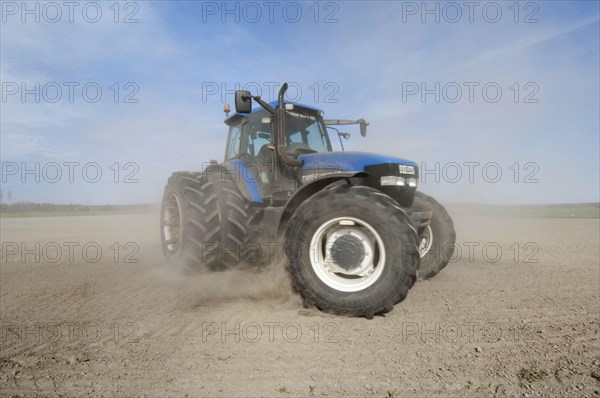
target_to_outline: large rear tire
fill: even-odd
[[[301,294],[307,306],[314,305],[323,311],[343,315],[372,317],[378,313],[391,311],[394,304],[403,300],[414,283],[419,262],[417,243],[417,232],[411,224],[407,213],[390,197],[370,187],[342,185],[321,191],[308,199],[297,209],[287,225],[285,236],[285,253],[288,259],[288,269],[291,274],[295,290]]]
[[[164,192],[161,210],[161,239],[163,251],[168,264],[177,264],[189,269],[214,271],[237,265],[243,261],[244,247],[247,231],[248,204],[240,193],[235,183],[228,180],[222,180],[206,174],[191,172],[177,172],[170,177]]]
[[[421,235],[419,243],[419,252],[421,257],[420,266],[417,273],[417,280],[424,280],[434,277],[446,267],[453,255],[455,247],[456,236],[452,219],[444,207],[433,198],[421,192],[416,192],[412,208],[416,211],[433,211],[433,214],[430,225],[425,229]]]

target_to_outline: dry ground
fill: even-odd
[[[461,253],[448,268],[432,280],[416,284],[406,300],[388,314],[371,320],[336,317],[302,307],[299,297],[289,292],[289,281],[280,266],[260,273],[237,272],[188,277],[162,265],[157,215],[129,215],[1,219],[2,246],[1,277],[0,395],[7,396],[284,396],[577,396],[600,397],[600,308],[599,221],[595,219],[556,219],[496,217],[454,214]]]

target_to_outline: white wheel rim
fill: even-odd
[[[433,240],[433,235],[432,230],[430,225],[427,225],[422,234],[421,239],[419,245],[419,253],[421,258],[422,258],[428,253],[431,248]]]
[[[181,209],[179,201],[175,194],[171,194],[168,199],[166,204],[162,222],[163,222],[163,233],[167,251],[171,254],[176,252],[179,248],[181,233]]]
[[[309,254],[313,270],[322,282],[335,290],[347,292],[354,292],[366,289],[378,280],[382,275],[386,260],[386,253],[383,241],[378,233],[371,225],[364,221],[353,217],[339,217],[327,221],[320,226],[313,235],[310,243]],[[351,247],[356,250],[357,256],[351,258],[356,264],[350,268],[350,263],[340,264],[339,256],[347,258],[348,254],[342,253],[339,249],[344,242],[350,242]]]

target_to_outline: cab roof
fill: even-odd
[[[260,105],[258,103],[254,102],[257,106],[253,107],[252,112],[245,114],[235,113],[227,118],[225,119],[225,123],[229,125],[230,124],[239,118],[250,115],[263,110],[264,108]],[[285,104],[292,104],[292,105],[311,110],[320,112],[323,110],[311,106],[294,102],[285,102]],[[278,101],[273,101],[268,104],[273,108],[276,108],[278,104]]]

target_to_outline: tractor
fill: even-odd
[[[248,91],[235,91],[235,113],[229,117],[229,105],[225,104],[228,138],[223,162],[210,161],[198,172],[174,172],[166,185],[161,208],[161,242],[167,264],[198,271],[219,271],[251,265],[259,268],[278,258],[283,259],[292,281],[292,286],[302,297],[306,307],[315,306],[326,313],[371,318],[376,314],[388,312],[406,297],[415,281],[433,277],[447,265],[453,253],[455,238],[453,222],[445,208],[432,198],[417,191],[419,171],[416,163],[401,158],[361,152],[333,151],[331,140],[336,134],[343,149],[343,139],[349,139],[349,133],[340,131],[340,126],[358,124],[362,137],[366,136],[368,123],[364,119],[350,120],[325,119],[322,110],[284,100],[287,84],[282,84],[277,100],[269,103]]]

